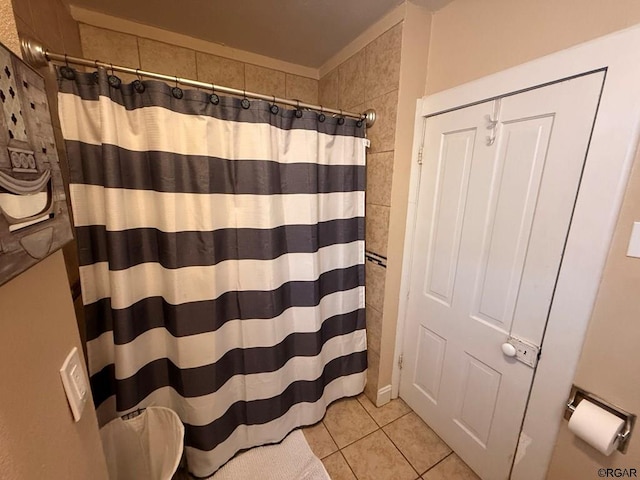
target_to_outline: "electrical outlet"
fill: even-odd
[[[74,347],[65,360],[60,370],[60,373],[67,398],[72,411],[75,422],[79,421],[87,401],[89,391],[87,379],[83,368],[77,348]]]

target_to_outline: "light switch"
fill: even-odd
[[[60,373],[67,398],[76,422],[80,420],[83,411],[88,397],[89,391],[87,379],[82,366],[77,348],[74,347],[63,363]]]
[[[640,258],[640,222],[634,222],[630,239],[628,247],[627,256],[632,257]]]

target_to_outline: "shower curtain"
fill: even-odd
[[[314,112],[275,108],[267,102],[242,100],[150,81],[122,84],[106,71],[69,74],[68,68],[59,81],[59,110],[70,166],[70,189],[79,255],[91,386],[101,425],[112,418],[155,404],[175,409],[184,423],[187,460],[190,472],[199,477],[209,476],[241,449],[282,440],[292,429],[320,421],[332,400],[361,393],[365,385],[366,351],[364,296],[364,198],[365,164],[364,127],[353,120],[319,116]]]

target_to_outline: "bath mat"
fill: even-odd
[[[211,478],[215,480],[230,480],[249,479],[272,480],[331,480],[321,461],[312,452],[301,430],[294,430],[279,444],[256,447],[240,454],[225,465]]]

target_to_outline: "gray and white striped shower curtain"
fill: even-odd
[[[91,387],[101,423],[139,408],[158,404],[174,409],[185,423],[187,461],[192,475],[209,476],[241,449],[282,440],[291,429],[320,421],[330,401],[360,393],[365,385],[366,351],[364,304],[364,203],[365,151],[363,126],[329,117],[322,123],[314,112],[304,112],[300,119],[290,109],[271,114],[268,103],[255,101],[245,110],[238,99],[221,97],[217,106],[205,91],[185,90],[182,96],[164,83],[150,81],[135,85],[110,86],[107,72],[101,70],[96,74],[76,73],[75,79],[60,78],[59,105],[61,122],[70,164],[70,190],[79,251],[82,293],[85,306]]]

